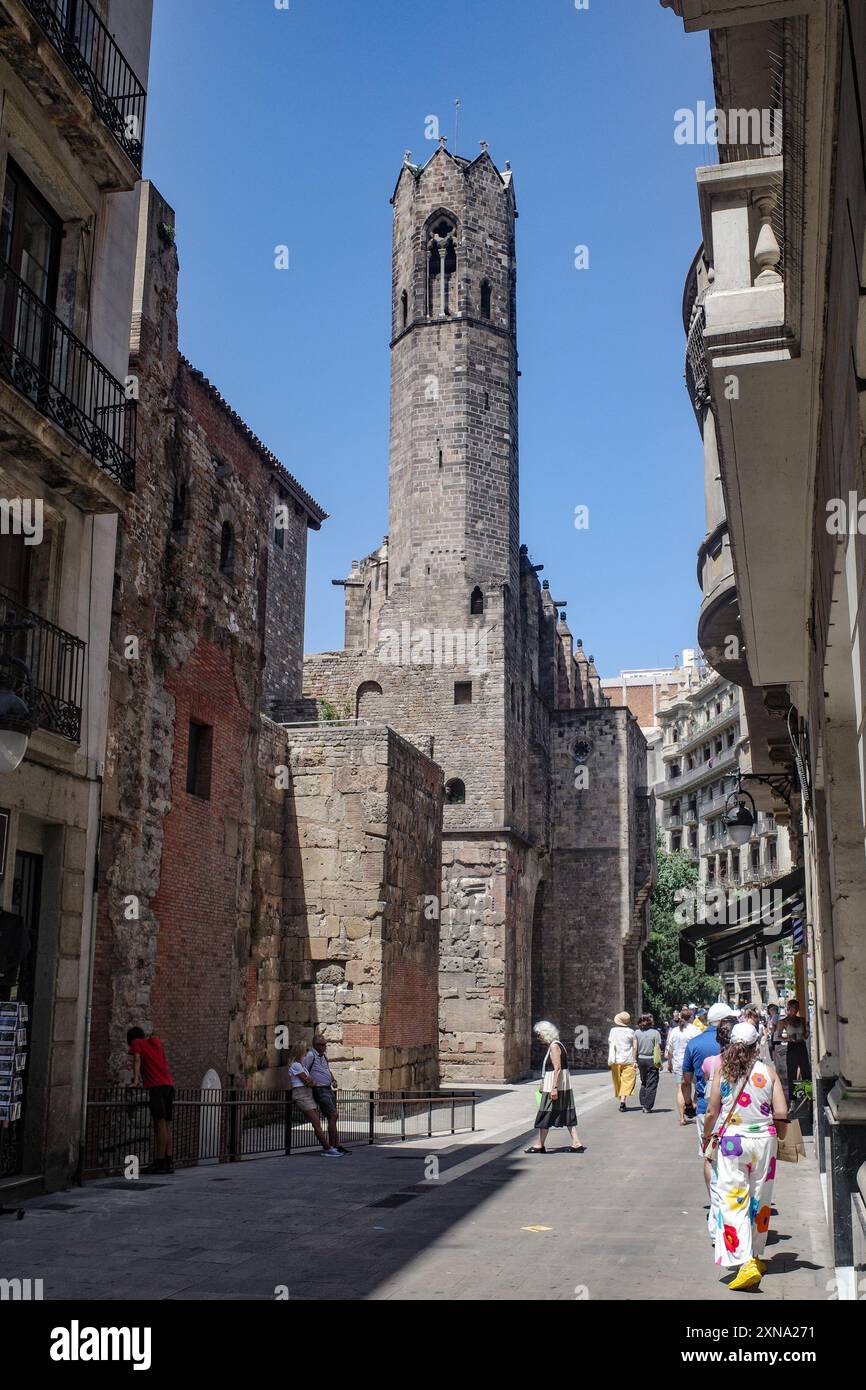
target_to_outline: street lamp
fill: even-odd
[[[750,839],[756,824],[756,813],[754,800],[749,793],[739,789],[727,797],[725,808],[724,823],[734,842],[738,846],[745,845]]]
[[[0,634],[3,638],[0,653],[0,774],[14,771],[23,760],[36,720],[33,704],[33,687],[31,674],[28,665],[12,653],[12,633],[29,630],[33,625],[31,621],[13,619],[0,625]]]

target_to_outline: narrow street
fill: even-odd
[[[491,1091],[477,1109],[477,1133],[370,1148],[358,1147],[337,1163],[313,1154],[191,1169],[134,1183],[108,1179],[28,1203],[24,1221],[6,1221],[0,1235],[0,1277],[42,1278],[45,1299],[431,1299],[724,1299],[736,1303],[714,1264],[705,1225],[706,1201],[693,1126],[677,1127],[671,1078],[663,1075],[656,1112],[645,1116],[633,1096],[626,1115],[618,1113],[605,1072],[581,1074],[575,1082],[584,1155],[554,1152],[564,1141],[553,1137],[547,1157],[524,1155],[531,1138],[534,1082]],[[780,1165],[764,1285],[739,1299],[824,1300],[832,1295],[822,1204],[811,1141],[807,1141],[807,1159],[797,1166]]]

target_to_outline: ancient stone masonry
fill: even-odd
[[[224,1079],[238,1070],[239,1058],[229,1055],[229,1022],[242,1012],[249,971],[259,706],[263,696],[293,698],[300,693],[306,536],[308,527],[318,528],[325,514],[177,349],[177,266],[173,212],[150,184],[143,184],[140,199],[139,244],[130,371],[139,395],[139,462],[136,492],[120,525],[114,590],[109,729],[104,795],[90,1072],[92,1082],[121,1078],[127,1071],[125,1029],[136,1023],[164,1035],[178,1085],[198,1085],[211,1067]]]
[[[607,707],[592,657],[572,637],[563,611],[519,542],[518,506],[515,203],[511,172],[500,173],[485,150],[474,161],[452,156],[442,146],[422,169],[406,160],[393,195],[390,524],[387,538],[343,579],[346,601],[345,650],[306,657],[302,700],[271,706],[276,717],[295,722],[320,715],[387,723],[442,766],[445,784],[440,917],[440,1053],[443,1078],[498,1080],[522,1075],[529,1064],[532,1016],[553,1015],[567,1038],[582,1024],[591,1035],[576,1061],[598,1061],[613,1013],[640,1005],[640,950],[645,939],[653,841],[641,756],[643,738],[628,711]]]

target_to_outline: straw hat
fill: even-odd
[[[630,1013],[624,1012],[620,1012],[614,1018],[614,1025],[622,1027],[629,1027],[631,1023]]]

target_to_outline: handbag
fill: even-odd
[[[657,1040],[654,1045],[653,1054],[653,1065],[657,1068],[661,1066],[662,1057],[660,1044]]]
[[[747,1073],[742,1082],[722,1125],[712,1133],[710,1137],[705,1143],[703,1149],[704,1157],[712,1161],[716,1156],[721,1139],[730,1121],[740,1097],[749,1079],[750,1073]]]
[[[778,1161],[793,1163],[798,1163],[800,1156],[805,1157],[805,1146],[799,1121],[795,1119],[788,1123],[784,1137],[779,1136],[776,1156]]]

